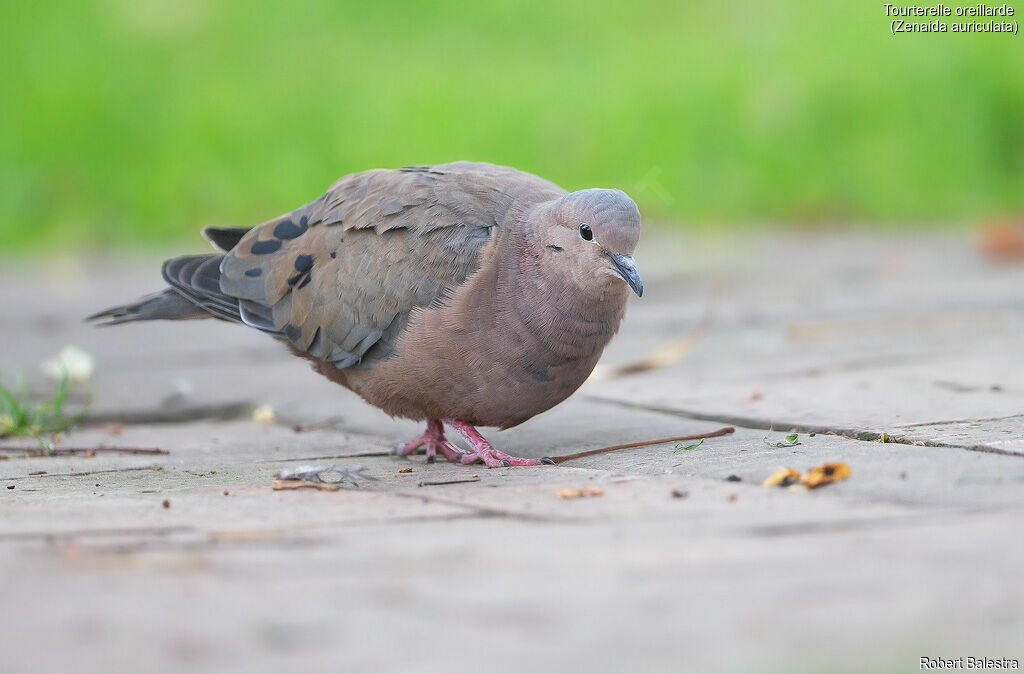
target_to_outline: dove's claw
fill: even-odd
[[[529,466],[541,464],[542,459],[515,457],[495,449],[472,425],[464,421],[456,419],[446,419],[445,422],[454,428],[469,444],[471,448],[471,452],[459,454],[455,459],[464,464],[470,464],[480,461],[490,467]]]
[[[543,457],[540,459],[540,463],[546,465],[555,465],[555,462],[549,457]]]
[[[471,451],[467,452],[461,450],[446,440],[443,423],[439,420],[430,420],[424,433],[410,441],[400,444],[392,452],[402,456],[413,454],[421,447],[426,447],[426,462],[431,463],[435,462],[437,453],[443,455],[449,462],[460,463],[465,465],[482,462],[489,467],[529,466],[541,464],[553,464],[552,460],[546,457],[541,459],[515,457],[497,450],[481,436],[471,424],[460,420],[450,419],[445,422],[449,424],[471,445]]]
[[[423,434],[407,442],[398,445],[394,451],[394,453],[405,456],[415,453],[421,447],[426,446],[426,457],[428,462],[433,462],[435,456],[440,444],[446,443],[443,426],[439,421],[433,420],[428,422],[427,428]]]

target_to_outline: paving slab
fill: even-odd
[[[0,261],[0,376],[24,375],[29,392],[50,390],[39,363],[71,343],[97,358],[93,382],[72,397],[88,414],[57,446],[95,449],[91,456],[0,456],[0,597],[0,671],[279,671],[283,668],[406,671],[913,671],[921,656],[1024,657],[1024,586],[1018,581],[1024,556],[1024,372],[1017,356],[1024,320],[1024,266],[989,264],[962,234],[753,234],[741,238],[682,236],[654,231],[638,254],[647,287],[591,380],[567,402],[513,430],[484,433],[504,450],[528,456],[555,455],[735,426],[735,432],[686,450],[672,442],[584,457],[554,467],[486,469],[386,455],[392,446],[420,431],[416,423],[392,419],[324,379],[262,335],[220,323],[153,324],[98,330],[82,324],[81,316],[160,286],[156,257],[61,259],[40,268],[15,260]],[[759,484],[779,467],[806,468],[838,460],[852,468],[850,479],[815,490],[765,488]],[[305,464],[359,471],[339,491],[273,491],[274,473]],[[595,486],[602,495],[563,500],[560,490]],[[250,418],[258,404],[274,409],[274,424]],[[117,454],[116,448],[161,449],[159,454]],[[773,447],[795,428],[800,444]],[[31,446],[31,440],[4,439],[0,447]]]

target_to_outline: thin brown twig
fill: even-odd
[[[572,454],[549,457],[556,464],[583,457],[615,451],[667,443],[718,437],[733,433],[736,429],[733,427],[724,427],[713,432],[673,437],[630,443],[590,450]],[[349,454],[317,457],[307,457],[299,459],[272,459],[257,461],[257,463],[270,462],[274,463],[328,459],[336,459],[384,456],[393,456],[393,451],[368,451]]]
[[[444,481],[422,481],[418,483],[417,487],[434,486],[442,486],[455,484],[479,482],[480,478],[469,478],[467,479],[459,479]]]
[[[628,449],[674,442],[720,437],[735,432],[735,427],[724,427],[712,432],[666,438],[624,444],[596,449],[565,455],[549,457],[556,465],[566,461],[593,455]]]
[[[70,455],[96,453],[108,453],[142,455],[165,455],[170,453],[166,450],[155,448],[129,447],[68,447],[49,449],[36,446],[0,446],[0,453],[8,453],[25,454],[29,456],[41,456]]]

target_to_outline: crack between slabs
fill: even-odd
[[[629,409],[635,409],[703,421],[712,421],[749,429],[772,431],[791,430],[798,433],[812,433],[837,436],[852,440],[868,442],[877,442],[883,439],[883,433],[852,428],[844,428],[821,425],[780,421],[767,422],[762,419],[724,414],[712,414],[640,403],[631,403],[590,394],[582,397],[591,401],[613,405]],[[923,446],[958,449],[996,454],[1024,459],[1022,454],[984,445],[961,445],[932,441],[915,440],[902,435],[887,434],[887,444],[897,444],[913,446],[915,442],[923,442]],[[900,428],[908,428],[919,425],[900,426]],[[1008,418],[1024,415],[1014,415]],[[944,422],[933,422],[939,424]]]

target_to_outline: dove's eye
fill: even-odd
[[[580,225],[579,230],[580,236],[586,241],[592,241],[594,237],[592,230],[588,224],[584,223]]]

